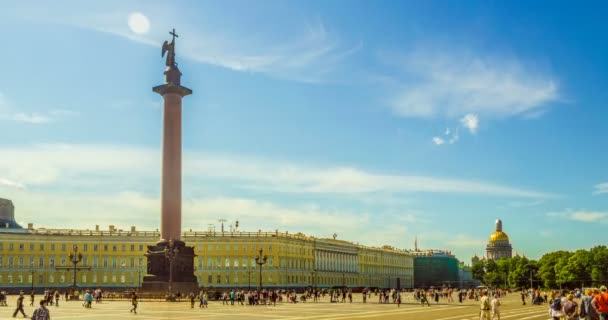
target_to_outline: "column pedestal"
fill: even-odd
[[[147,274],[144,278],[142,284],[142,290],[146,292],[167,293],[169,289],[170,267],[170,260],[166,257],[164,252],[167,248],[168,242],[160,242],[153,246],[148,246],[148,252],[145,254],[148,260]],[[178,291],[184,297],[191,292],[198,293],[199,289],[197,278],[194,274],[194,248],[186,246],[184,242],[180,241],[174,241],[174,246],[178,251],[173,260],[173,272],[172,291],[175,295]]]

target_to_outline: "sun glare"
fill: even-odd
[[[138,34],[144,34],[148,32],[150,27],[150,23],[148,18],[143,14],[138,12],[134,12],[129,15],[128,20],[128,24],[131,31]]]

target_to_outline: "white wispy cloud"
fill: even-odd
[[[34,124],[42,124],[50,122],[51,120],[49,117],[38,113],[29,113],[19,112],[12,115],[11,119],[18,122],[22,122]]]
[[[608,216],[608,212],[605,211],[581,210],[566,209],[566,210],[558,212],[550,212],[545,215],[552,217],[556,217],[569,220],[584,222],[599,222],[606,223]]]
[[[445,139],[438,136],[433,137],[433,142],[437,145],[451,144],[455,144],[459,140],[460,136],[459,133],[459,129],[458,127],[453,131],[451,131],[450,128],[446,128],[444,132]]]
[[[595,189],[594,194],[601,194],[608,193],[608,183],[601,183],[594,186]]]
[[[483,238],[474,237],[468,234],[462,233],[449,233],[434,231],[430,231],[418,236],[419,246],[424,249],[433,249],[452,248],[461,252],[468,251],[464,249],[469,249],[469,251],[479,250],[480,248],[484,248],[487,243],[487,239]]]
[[[442,138],[438,137],[433,137],[433,142],[437,145],[443,145],[445,142]]]
[[[573,220],[587,222],[593,222],[597,221],[604,220],[608,217],[608,212],[604,212],[584,211],[577,211],[573,213],[572,214],[571,219]]]
[[[398,80],[402,83],[400,93],[392,99],[391,106],[396,114],[406,117],[430,118],[439,116],[450,117],[462,117],[468,114],[475,114],[487,117],[506,117],[518,115],[527,116],[540,115],[542,110],[549,107],[549,103],[559,99],[559,88],[556,80],[550,76],[525,65],[517,58],[498,58],[476,54],[454,53],[459,50],[451,50],[447,53],[437,53],[432,50],[419,50],[405,59],[390,57],[391,63],[398,66],[404,80]]]
[[[262,201],[252,198],[219,196],[219,197],[184,198],[182,208],[183,229],[206,230],[209,223],[215,223],[220,216],[231,222],[239,220],[241,230],[248,231],[275,231],[273,230],[303,232],[313,236],[330,237],[336,231],[342,239],[363,239],[357,236],[364,233],[364,239],[372,239],[378,231],[366,227],[371,221],[372,217],[371,213],[342,210],[323,209],[313,204],[287,206],[268,201]],[[115,225],[119,228],[126,229],[133,225],[146,230],[154,230],[158,228],[160,217],[160,198],[133,191],[110,192],[106,194],[92,193],[31,192],[19,191],[11,194],[11,198],[16,205],[16,218],[21,221],[38,223],[40,227],[93,229],[95,224],[103,226]],[[383,244],[395,242],[397,234],[391,231],[392,240],[383,238]],[[82,215],[95,217],[94,222],[89,219],[73,219],[73,217]],[[51,214],[54,218],[50,220],[40,220],[38,216]],[[216,225],[216,232],[221,229]],[[398,229],[404,231],[403,227]]]
[[[11,187],[15,188],[24,189],[25,187],[23,184],[7,179],[0,177],[0,186]]]
[[[197,62],[218,66],[236,71],[262,73],[276,77],[305,82],[324,82],[340,62],[364,47],[362,42],[343,44],[335,32],[330,32],[324,22],[319,18],[311,19],[297,27],[295,22],[272,34],[258,34],[244,26],[228,28],[220,27],[202,18],[193,23],[186,20],[179,24],[177,32],[180,36],[177,41],[177,60],[190,59]],[[176,23],[178,12],[173,8],[167,8],[163,3],[148,4],[142,14],[146,15],[150,22],[150,32],[143,34],[137,34],[131,31],[128,24],[128,17],[135,9],[132,5],[115,2],[114,5],[96,4],[95,13],[79,4],[72,5],[69,13],[51,8],[47,10],[30,10],[24,4],[21,12],[27,12],[28,17],[36,16],[40,20],[104,33],[120,37],[136,43],[160,48],[163,41],[169,39],[168,28]]]
[[[546,201],[543,199],[538,199],[540,200],[528,201],[529,202],[521,201],[513,201],[508,203],[508,206],[511,207],[515,208],[530,207],[537,206],[544,203]]]
[[[477,115],[475,114],[466,114],[460,121],[463,127],[467,128],[470,132],[471,134],[475,134],[477,131],[479,124],[479,119]]]
[[[417,192],[473,194],[530,198],[552,198],[553,194],[487,182],[472,180],[410,175],[390,175],[375,173],[352,167],[342,166],[321,168],[313,166],[264,159],[222,154],[212,154],[186,151],[184,155],[184,179],[214,178],[244,189],[283,193],[334,194],[359,194],[377,192],[389,192],[408,193]],[[146,177],[156,179],[160,165],[160,150],[128,146],[102,145],[70,145],[52,144],[17,148],[0,148],[0,172],[8,172],[5,178],[31,185],[57,185],[74,186],[107,184],[108,180],[119,181],[123,184],[130,180],[137,181]]]
[[[20,109],[7,99],[6,96],[0,93],[0,119],[8,120],[18,122],[32,124],[44,124],[68,118],[69,117],[77,116],[79,113],[76,111],[65,109],[55,109],[40,111],[16,111]]]

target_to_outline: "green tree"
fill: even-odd
[[[498,271],[489,271],[484,274],[483,279],[483,284],[484,282],[487,286],[494,287],[500,287],[503,282],[504,277],[502,273]]]
[[[563,281],[560,273],[560,278],[558,279],[556,270],[560,270],[563,269],[564,261],[572,254],[567,251],[555,251],[544,255],[539,259],[538,264],[538,269],[539,275],[544,288],[557,288]]]
[[[594,285],[599,285],[604,284],[608,282],[608,248],[605,246],[596,246],[589,251],[592,257],[592,260],[590,268],[591,277]]]
[[[485,274],[485,260],[480,260],[471,266],[471,271],[473,279],[483,282],[483,278]]]

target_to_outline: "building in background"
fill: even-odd
[[[0,198],[0,229],[18,229],[22,227],[17,224],[14,218],[14,206],[11,200],[5,199]]]
[[[412,288],[414,284],[414,253],[390,247],[371,247],[333,238],[324,239],[307,236],[301,233],[293,234],[286,232],[243,232],[234,230],[223,232],[209,231],[199,232],[183,232],[182,239],[194,248],[196,256],[194,261],[195,273],[200,287],[228,288],[256,288],[259,277],[259,266],[254,262],[260,248],[268,258],[263,268],[262,279],[263,287],[331,287],[335,286],[387,288],[391,287]],[[145,255],[147,246],[156,243],[160,237],[158,231],[140,231],[133,227],[125,231],[111,226],[103,231],[98,226],[93,230],[52,229],[36,228],[30,223],[26,229],[14,224],[9,228],[0,228],[0,288],[30,288],[67,287],[73,284],[73,271],[55,268],[72,266],[68,257],[75,244],[84,257],[78,266],[90,267],[90,270],[77,271],[76,282],[79,287],[131,288],[139,287],[147,269]]]
[[[495,231],[491,234],[489,238],[489,242],[486,247],[486,258],[492,260],[498,260],[504,258],[512,258],[512,247],[510,243],[508,235],[503,231],[502,224],[502,220],[496,220],[496,227]]]
[[[414,284],[416,288],[441,287],[460,287],[461,282],[459,276],[459,262],[456,257],[447,251],[435,250],[427,250],[425,251],[414,251],[414,266]]]

